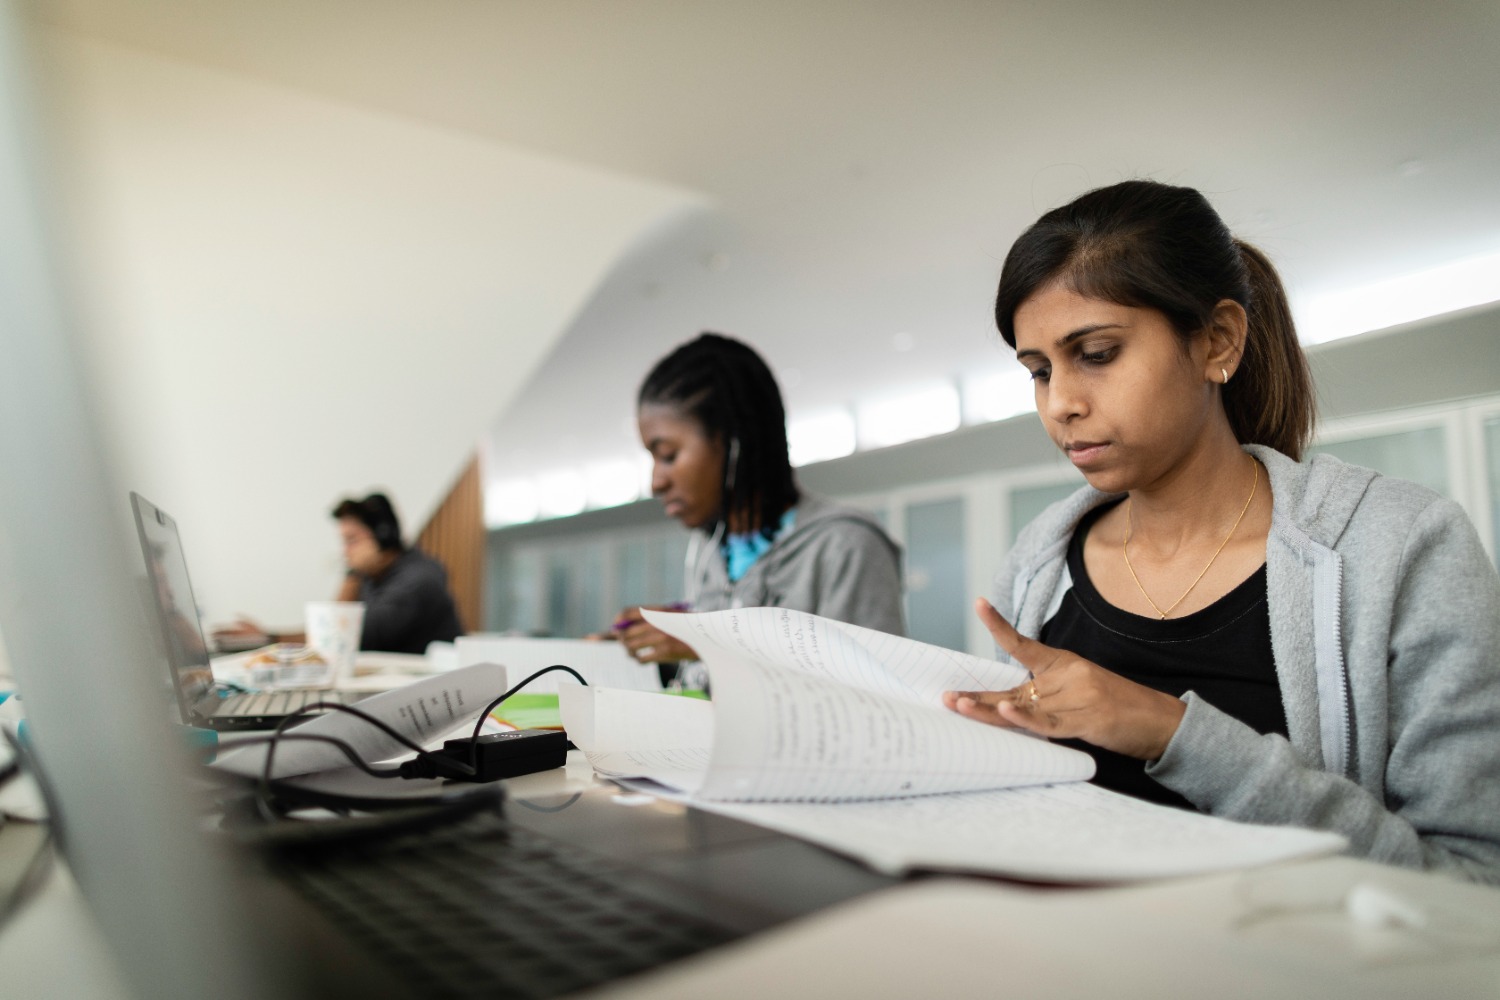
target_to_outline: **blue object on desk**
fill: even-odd
[[[203,763],[210,763],[215,759],[219,743],[219,733],[214,730],[182,725],[176,726],[188,747],[201,755]]]

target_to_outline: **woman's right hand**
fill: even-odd
[[[1002,691],[948,691],[942,696],[946,707],[967,717],[996,726],[1023,729],[1048,738],[1078,738],[1093,745],[1143,760],[1157,760],[1170,742],[1187,708],[1180,699],[1127,679],[1066,650],[1054,648],[1020,634],[986,599],[976,601],[976,611],[1001,650],[1031,672],[1032,679],[1013,689]]]
[[[697,655],[689,646],[644,620],[641,606],[623,609],[612,632],[624,645],[633,658],[642,663],[667,663],[698,659]],[[675,611],[679,609],[668,606],[652,606],[645,610]]]

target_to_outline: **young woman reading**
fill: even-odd
[[[999,331],[1033,375],[1038,412],[1049,436],[1082,472],[1089,486],[1049,509],[1022,533],[998,577],[996,600],[977,609],[1002,650],[1031,671],[1032,679],[1011,692],[949,692],[948,706],[966,716],[1072,743],[1096,756],[1100,785],[1234,819],[1337,830],[1360,857],[1500,882],[1500,581],[1463,510],[1429,490],[1324,456],[1303,459],[1313,422],[1313,389],[1280,281],[1263,254],[1234,238],[1205,199],[1191,189],[1137,181],[1100,189],[1044,216],[1017,240],[1004,265],[995,308]]]
[[[640,388],[637,413],[641,441],[652,457],[652,489],[667,513],[694,532],[685,568],[685,606],[699,612],[758,606],[788,607],[898,635],[904,633],[899,548],[868,514],[801,491],[789,460],[783,402],[771,371],[752,348],[732,338],[706,332],[675,350],[655,366]],[[690,648],[641,619],[638,608],[626,608],[615,630],[632,654],[644,662],[668,663],[697,658]]]

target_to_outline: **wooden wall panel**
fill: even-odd
[[[483,590],[485,571],[486,532],[483,520],[482,484],[477,454],[462,473],[448,495],[418,535],[416,543],[419,548],[441,562],[447,569],[450,587],[456,602],[461,622],[466,631],[477,631],[483,628]]]

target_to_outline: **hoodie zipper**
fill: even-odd
[[[1339,557],[1331,551],[1318,554],[1314,561],[1314,662],[1319,701],[1320,732],[1325,768],[1330,772],[1347,777],[1352,756],[1351,707],[1346,665],[1343,660],[1341,639],[1342,571]]]

